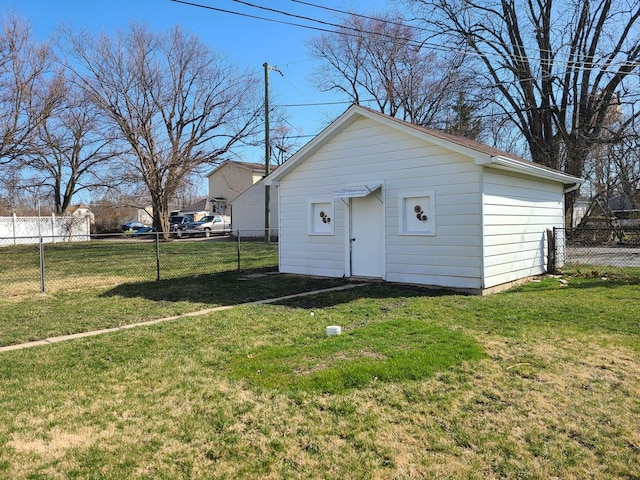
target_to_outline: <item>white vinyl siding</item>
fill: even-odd
[[[216,170],[209,175],[208,181],[209,197],[224,197],[229,203],[259,180],[261,177],[257,176],[249,169],[237,165],[231,162],[224,163]]]
[[[539,181],[522,176],[494,172],[487,168],[484,178],[483,207],[484,217],[484,287],[488,288],[518,279],[540,274],[546,272],[547,248],[546,230],[556,226],[561,227],[564,221],[563,200],[563,184]]]
[[[284,177],[280,184],[280,268],[282,272],[312,274],[339,277],[345,275],[348,221],[345,204],[339,199],[334,199],[334,236],[308,236],[308,199],[332,197],[334,190],[350,185],[371,182],[384,182],[383,188],[371,195],[384,195],[385,216],[386,280],[462,288],[480,289],[481,265],[480,254],[481,248],[480,191],[481,168],[474,164],[473,160],[368,119],[360,119],[349,126]],[[422,192],[435,194],[436,236],[399,235],[399,196]]]
[[[232,227],[234,231],[239,232],[241,236],[260,236],[264,234],[265,202],[265,191],[263,182],[259,181],[250,187],[240,195],[234,199],[231,205]],[[270,228],[272,233],[277,231],[278,207],[278,188],[271,185],[270,192]]]
[[[280,204],[279,219],[279,238],[280,272],[285,273],[291,273],[332,277],[342,277],[344,273],[344,256],[343,252],[344,224],[344,210],[341,201],[334,201],[332,224],[333,224],[333,235],[309,235],[309,198],[332,198],[333,189],[329,189],[316,185],[301,189],[287,187],[297,183],[295,177],[296,172],[293,172],[282,181],[279,187]]]

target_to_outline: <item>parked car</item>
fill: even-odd
[[[180,215],[174,215],[169,217],[169,231],[173,233],[175,236],[180,237],[185,226],[187,224],[194,221],[194,217],[189,214],[184,214]]]
[[[152,228],[140,222],[129,221],[120,226],[122,227],[121,228],[122,232],[135,231],[143,230],[147,228]]]
[[[222,234],[231,232],[231,217],[224,215],[208,215],[196,222],[192,222],[185,224],[181,231],[182,234],[191,235],[204,235],[205,237],[209,237],[213,234]]]
[[[132,236],[144,236],[147,234],[151,233],[156,232],[156,228],[151,226],[143,226],[145,227],[139,229],[133,233],[132,232]]]

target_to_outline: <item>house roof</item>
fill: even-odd
[[[437,130],[429,129],[394,118],[371,109],[357,105],[352,105],[338,118],[276,170],[265,179],[267,185],[276,184],[299,164],[303,162],[355,121],[361,118],[367,118],[384,124],[395,129],[473,158],[476,164],[482,166],[487,166],[563,183],[563,184],[577,187],[582,183],[582,179],[564,173],[532,162],[468,138],[445,133]]]
[[[72,205],[68,207],[67,211],[70,213],[72,213],[82,209],[85,209],[90,211],[91,209],[90,207],[84,204],[79,204],[75,205]]]
[[[631,198],[627,194],[623,193],[609,198],[608,203],[609,206],[613,211],[630,210],[633,208],[633,203]]]
[[[193,212],[204,211],[208,210],[208,201],[206,198],[198,201],[193,204],[187,206],[180,209],[181,212]]]
[[[225,160],[205,176],[209,177],[216,172],[224,167],[226,168],[231,166],[235,166],[258,174],[263,174],[265,169],[264,163],[241,162],[242,161]],[[274,171],[277,167],[277,165],[270,165],[270,172]]]

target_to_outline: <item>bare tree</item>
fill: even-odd
[[[103,127],[103,122],[96,107],[85,92],[76,88],[60,72],[48,81],[46,88],[40,94],[48,98],[47,102],[52,106],[50,115],[36,126],[32,147],[25,157],[26,175],[30,175],[29,183],[36,183],[49,190],[54,202],[55,213],[64,214],[71,205],[74,195],[84,190],[107,186],[113,178],[116,165],[107,165],[118,153],[112,133]]]
[[[640,38],[638,34],[640,0],[604,0],[597,2],[578,0],[555,1],[551,0],[408,0],[412,4],[423,9],[423,25],[439,33],[441,41],[447,42],[451,49],[463,45],[476,55],[486,82],[487,94],[520,131],[526,140],[532,161],[580,177],[584,172],[585,164],[594,146],[599,143],[616,141],[616,132],[603,133],[611,103],[619,100],[627,111],[626,122],[633,122],[640,110],[631,108],[637,99]],[[576,191],[565,202],[570,214]],[[619,126],[622,132],[625,127],[624,122]]]
[[[314,76],[315,83],[321,90],[342,93],[351,103],[360,104],[373,100],[379,112],[420,125],[443,127],[449,110],[456,100],[456,93],[464,90],[464,81],[458,68],[459,61],[444,58],[433,50],[426,50],[420,42],[418,30],[408,25],[399,17],[390,14],[378,17],[366,17],[354,14],[344,19],[336,33],[324,34],[312,40],[309,44],[310,54],[321,62]]]
[[[195,36],[176,28],[164,34],[154,33],[144,26],[132,25],[128,31],[111,37],[105,34],[95,38],[87,34],[77,35],[67,33],[65,37],[71,46],[68,68],[76,74],[76,81],[108,117],[130,149],[130,154],[123,157],[136,175],[147,187],[152,202],[155,226],[167,236],[169,205],[184,180],[205,165],[215,163],[236,144],[253,134],[261,106],[256,100],[257,80],[253,74],[240,71],[216,55]]]
[[[89,206],[91,210],[95,215],[95,225],[94,223],[95,232],[100,234],[107,233],[120,232],[121,225],[125,222],[135,218],[137,208],[128,206],[131,202],[116,189],[110,189],[102,194],[91,199]]]
[[[640,188],[640,133],[630,130],[626,136],[614,144],[601,145],[596,148],[586,164],[585,175],[591,182],[595,193],[603,195],[608,199],[620,194],[632,204]]]
[[[19,169],[9,168],[6,165],[2,167],[3,173],[0,179],[0,197],[4,213],[0,214],[4,216],[17,212],[22,203],[24,191],[20,188],[21,180]]]
[[[620,147],[611,152],[611,164],[615,167],[616,190],[621,193],[630,200],[631,208],[639,208],[640,206],[637,200],[637,195],[640,190],[640,162],[639,137],[636,136],[629,140],[618,145]]]
[[[47,105],[39,104],[33,94],[34,90],[43,77],[50,64],[50,49],[45,45],[41,45],[34,41],[29,24],[15,15],[4,21],[0,35],[0,165],[6,165],[11,163],[29,149],[32,131],[46,113]]]
[[[287,125],[283,123],[278,123],[271,131],[270,137],[272,145],[271,152],[271,161],[278,165],[282,164],[295,153],[299,145],[298,140],[292,133],[292,129]]]

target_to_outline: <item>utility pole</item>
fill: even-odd
[[[270,113],[269,98],[269,70],[273,70],[283,75],[281,71],[275,67],[269,66],[267,62],[263,63],[264,71],[264,77],[265,91],[264,96],[265,114],[265,168],[264,177],[268,176],[270,172],[270,158],[271,154],[270,137],[270,128],[269,117]],[[270,186],[264,184],[265,192],[265,218],[264,222],[265,236],[265,243],[270,243]]]

